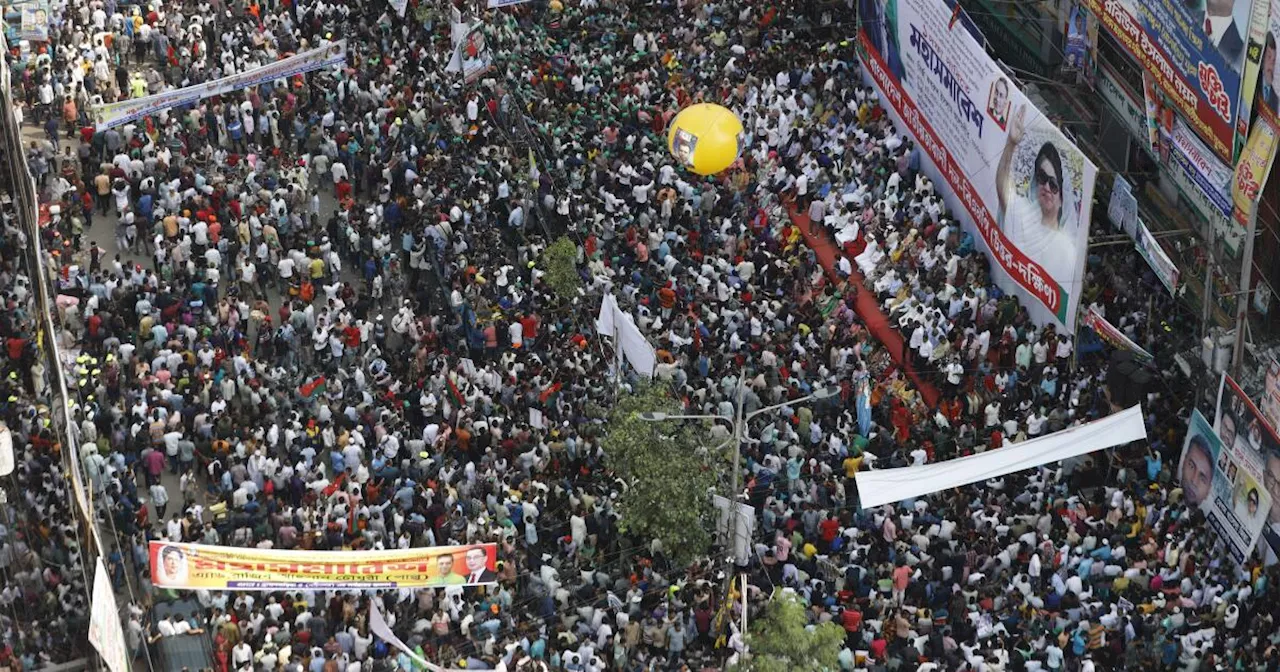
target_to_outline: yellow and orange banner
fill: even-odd
[[[1266,183],[1277,152],[1278,134],[1274,119],[1268,114],[1260,112],[1254,124],[1248,140],[1236,166],[1232,187],[1233,209],[1236,222],[1247,229],[1249,220],[1260,197],[1262,188]]]
[[[487,585],[496,583],[497,544],[428,547],[403,550],[366,551],[306,551],[246,548],[152,541],[149,546],[152,582],[158,588],[257,591],[308,589],[322,590],[347,589],[355,590]]]

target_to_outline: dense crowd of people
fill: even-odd
[[[12,453],[1,460],[4,464],[0,498],[0,669],[35,669],[46,664],[85,654],[88,647],[80,633],[87,630],[86,556],[83,551],[82,529],[72,509],[71,487],[60,455],[63,449],[54,424],[57,408],[39,343],[44,332],[34,281],[42,270],[27,230],[19,217],[19,193],[15,186],[25,176],[8,174],[11,167],[22,165],[10,154],[23,149],[6,146],[0,153],[0,264],[0,337],[5,345],[0,362],[0,432],[5,436],[0,443],[12,445]]]
[[[926,463],[998,448],[1109,414],[1105,353],[1079,357],[1073,335],[1037,325],[991,282],[988,259],[947,213],[911,142],[896,131],[863,80],[851,46],[852,11],[843,3],[541,1],[484,14],[494,67],[469,85],[449,71],[449,11],[411,2],[404,19],[383,3],[185,3],[143,6],[76,0],[52,21],[50,47],[13,74],[26,121],[46,133],[27,153],[50,217],[41,234],[54,286],[79,459],[114,546],[107,558],[114,584],[132,602],[124,615],[131,654],[144,657],[163,637],[207,637],[217,670],[414,670],[409,657],[370,632],[370,601],[379,600],[397,636],[438,664],[476,669],[629,670],[719,668],[742,653],[740,633],[715,631],[725,596],[713,561],[678,566],[656,545],[620,529],[598,410],[641,377],[616,368],[611,343],[594,332],[601,295],[612,291],[657,350],[656,377],[693,413],[718,413],[741,395],[748,412],[836,385],[840,402],[788,407],[752,426],[743,448],[746,495],[760,513],[746,592],[753,616],[778,588],[798,595],[812,624],[835,622],[847,632],[841,669],[918,670],[1277,669],[1276,601],[1267,599],[1274,570],[1226,561],[1200,514],[1185,508],[1174,470],[1192,400],[1163,387],[1144,403],[1150,443],[873,510],[859,510],[854,476],[859,470]],[[67,522],[3,527],[4,602],[42,615],[19,626],[5,614],[4,655],[31,670],[83,630],[84,582],[63,477],[45,416],[19,255],[5,265],[8,390],[4,421],[19,438],[20,519]],[[285,549],[360,550],[494,542],[500,547],[497,585],[384,592],[175,593],[150,586],[149,540]],[[91,107],[247,70],[345,37],[346,66],[221,95],[111,129],[94,128]],[[1090,257],[1087,301],[1167,363],[1174,347],[1150,324],[1182,318],[1136,271],[1132,250]],[[723,175],[700,179],[666,155],[665,127],[684,105],[721,102],[744,120],[742,160]],[[858,292],[872,292],[903,334],[909,366],[943,393],[932,408],[854,310]],[[543,251],[560,236],[573,242],[581,293],[561,297],[550,284]],[[844,248],[831,272],[823,268],[791,214],[806,214]],[[153,605],[174,600],[191,608],[157,619]],[[7,226],[3,258],[22,248],[21,233]],[[872,416],[859,418],[852,399],[865,390]]]

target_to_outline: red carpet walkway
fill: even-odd
[[[930,408],[936,408],[941,396],[936,387],[922,378],[909,364],[903,361],[904,340],[901,334],[889,321],[871,290],[865,287],[863,277],[855,262],[849,281],[857,283],[860,289],[856,301],[855,309],[870,331],[885,347],[898,365],[904,367],[914,385]],[[825,231],[813,226],[808,215],[791,207],[789,213],[792,221],[804,235],[804,240],[815,253],[819,261],[833,281],[839,280],[836,270],[837,254],[841,254]]]

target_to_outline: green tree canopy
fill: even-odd
[[[845,637],[844,629],[835,623],[826,623],[807,630],[808,618],[806,607],[795,595],[779,591],[770,599],[761,615],[748,624],[747,642],[749,655],[746,661],[732,668],[736,672],[828,672],[839,669],[838,659]]]
[[[576,267],[578,252],[577,245],[566,236],[559,238],[545,249],[540,256],[540,264],[545,270],[544,280],[557,298],[566,303],[570,303],[578,296],[581,280]]]
[[[716,483],[723,467],[720,456],[711,456],[712,464],[701,455],[707,436],[697,425],[679,421],[649,422],[638,417],[643,412],[681,413],[682,409],[665,384],[642,383],[630,394],[621,394],[609,413],[601,443],[609,465],[628,486],[618,501],[621,528],[630,533],[660,541],[668,557],[677,564],[684,564],[706,553],[713,542],[713,509],[709,492]]]

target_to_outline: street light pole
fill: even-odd
[[[731,522],[732,526],[731,548],[734,554],[735,566],[739,559],[737,555],[740,506],[739,499],[742,487],[741,480],[741,448],[746,422],[743,416],[743,409],[745,394],[744,383],[745,371],[740,374],[737,382],[733,438],[733,450],[730,503],[732,508]]]
[[[733,445],[732,467],[730,493],[732,535],[730,539],[734,553],[735,564],[740,560],[747,560],[737,556],[739,525],[738,521],[741,514],[741,492],[743,487],[741,473],[741,445],[749,440],[746,435],[746,429],[749,422],[756,417],[781,408],[800,404],[816,399],[827,399],[840,393],[839,387],[824,387],[815,389],[811,394],[792,400],[760,408],[748,413],[744,413],[745,394],[745,370],[739,377],[735,387],[734,413],[732,417],[718,414],[670,414],[659,412],[645,412],[638,414],[640,419],[650,422],[662,422],[670,420],[706,420],[727,422],[731,424],[731,438],[727,441]],[[722,444],[713,451],[718,452],[727,444]]]

